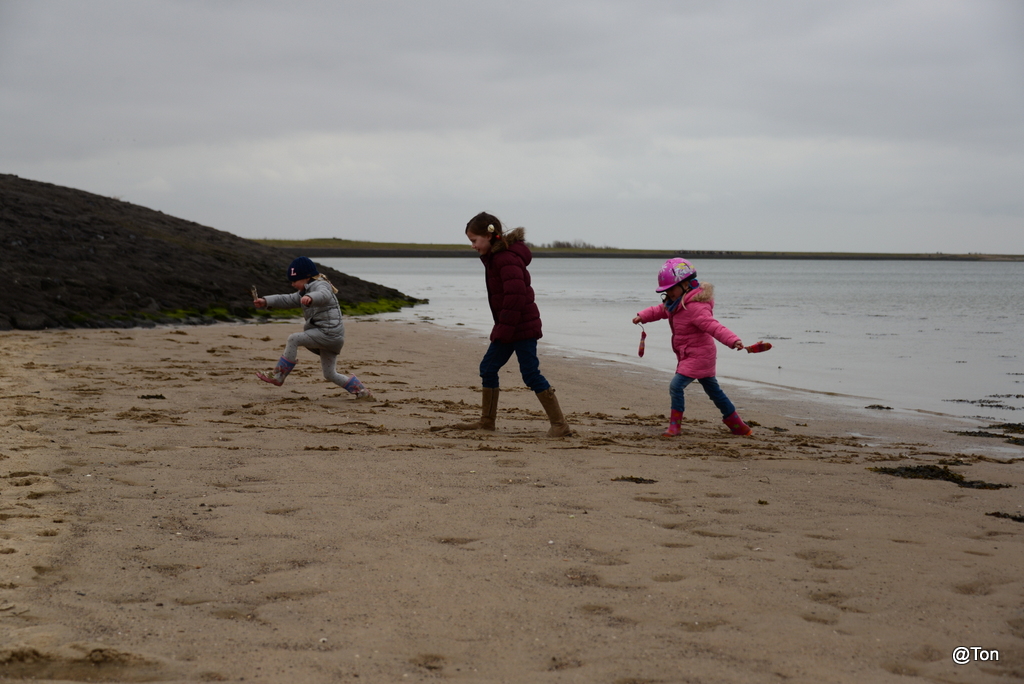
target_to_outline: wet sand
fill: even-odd
[[[542,364],[577,435],[548,441],[541,407],[510,366],[504,374],[497,433],[457,432],[443,427],[477,415],[477,364],[487,342],[417,323],[350,320],[340,368],[357,374],[377,396],[361,403],[321,379],[316,357],[302,350],[297,368],[281,389],[257,381],[252,371],[271,367],[297,323],[119,330],[0,333],[5,362],[0,369],[0,678],[84,681],[404,682],[408,681],[637,683],[703,682],[1000,682],[1024,679],[1024,523],[986,513],[1023,514],[1024,462],[983,456],[994,441],[950,434],[945,419],[848,413],[793,397],[754,400],[723,384],[756,434],[741,438],[729,434],[697,387],[690,388],[684,435],[663,439],[668,377],[604,362],[563,358],[542,346]],[[946,481],[903,479],[871,471],[871,467],[943,463],[968,478],[1014,487],[971,490]],[[951,660],[958,646],[978,647],[966,665]]]

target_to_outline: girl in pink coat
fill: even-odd
[[[748,435],[752,431],[741,419],[732,403],[720,387],[716,378],[716,340],[733,349],[742,350],[744,346],[738,336],[713,317],[713,285],[698,282],[694,266],[685,259],[675,258],[667,261],[659,271],[657,292],[663,293],[663,304],[650,307],[640,312],[633,319],[634,325],[668,318],[672,329],[672,346],[678,360],[676,374],[670,384],[671,409],[670,422],[663,436],[677,436],[680,432],[680,424],[684,416],[684,389],[695,380],[699,382],[709,397],[722,413],[724,422],[735,435]]]

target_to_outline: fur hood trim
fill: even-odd
[[[701,282],[701,287],[685,295],[683,299],[683,307],[684,309],[687,302],[712,302],[714,298],[714,287],[711,283]]]
[[[696,292],[692,298],[693,301],[698,301],[702,302],[711,301],[714,299],[714,286],[710,283],[702,282],[701,287]]]
[[[509,246],[517,242],[525,242],[525,228],[519,227],[504,235],[504,240],[497,241],[492,248],[491,252],[499,252],[505,250]]]

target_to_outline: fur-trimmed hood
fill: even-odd
[[[525,228],[519,227],[504,235],[504,243],[500,240],[496,241],[492,247],[491,251],[494,253],[502,251],[506,248],[506,243],[510,249],[515,243],[525,243]]]
[[[692,302],[713,302],[714,298],[714,287],[711,283],[701,282],[701,287],[691,291],[684,295],[683,300],[684,309],[687,303]]]
[[[489,252],[481,257],[487,264],[491,260],[500,255],[505,255],[506,252],[518,256],[526,267],[532,262],[532,253],[525,240],[525,228],[519,227],[508,233],[504,234],[503,239],[495,240]]]

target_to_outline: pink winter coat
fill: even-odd
[[[664,304],[650,307],[637,313],[643,323],[668,318],[672,329],[672,346],[678,360],[676,372],[691,378],[697,379],[715,376],[717,351],[714,339],[731,348],[740,338],[713,317],[713,285],[705,283],[699,288],[688,292],[674,312],[670,313]]]

